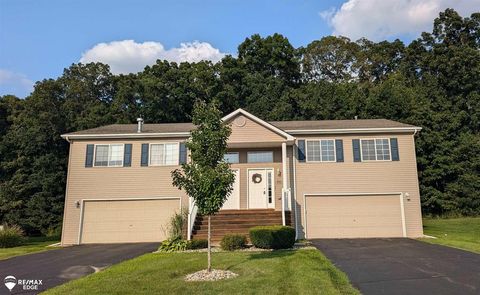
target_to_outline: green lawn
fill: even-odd
[[[424,234],[436,237],[438,239],[433,239],[425,238],[420,240],[427,242],[444,245],[462,249],[478,253],[480,253],[480,217],[475,218],[454,218],[450,219],[430,218],[426,218],[423,220],[424,230]]]
[[[0,248],[0,260],[5,259],[16,256],[21,255],[37,252],[46,251],[46,250],[55,249],[55,247],[46,247],[49,245],[59,242],[58,238],[40,237],[29,237],[25,243],[22,246],[10,248]]]
[[[184,282],[184,275],[206,268],[206,253],[159,253],[147,254],[111,267],[99,273],[88,276],[47,291],[45,294],[185,294],[191,295],[196,294],[360,294],[350,284],[346,275],[337,269],[318,250],[308,249],[299,250],[283,250],[271,252],[221,252],[212,254],[213,268],[228,269],[240,275],[236,278],[214,282]]]

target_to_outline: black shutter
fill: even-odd
[[[397,138],[390,138],[391,153],[392,161],[399,161],[399,155],[398,142]]]
[[[86,154],[85,167],[93,167],[93,163],[94,149],[94,144],[87,144],[86,149]]]
[[[305,140],[298,140],[298,161],[300,162],[304,162],[306,161],[305,150]]]
[[[336,141],[335,139],[336,155],[336,161],[339,162],[344,162],[343,142],[343,141],[344,140],[337,139]]]
[[[179,164],[183,164],[186,163],[187,159],[187,150],[185,142],[181,142],[179,148]]]
[[[148,166],[149,154],[149,145],[148,143],[144,143],[142,144],[141,153],[141,166]]]
[[[353,139],[352,142],[353,154],[354,162],[361,162],[360,142],[360,140],[358,139]]]
[[[126,167],[130,167],[131,165],[132,148],[132,144],[125,144],[124,149],[124,161],[123,166]]]

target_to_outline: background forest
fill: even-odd
[[[74,64],[65,69],[61,78],[38,81],[32,94],[23,100],[11,95],[0,96],[0,223],[18,224],[30,234],[44,234],[61,225],[67,171],[68,143],[59,136],[64,133],[115,123],[134,123],[138,116],[145,118],[146,123],[177,122],[190,122],[193,103],[196,99],[219,100],[222,111],[226,114],[240,107],[266,120],[307,120],[367,118],[386,118],[423,127],[417,138],[417,155],[423,213],[431,215],[480,215],[480,12],[464,18],[449,8],[435,19],[432,33],[425,33],[407,45],[398,40],[377,43],[364,39],[353,41],[343,37],[328,36],[300,48],[294,48],[284,36],[277,34],[265,37],[253,35],[238,46],[237,56],[227,56],[218,63],[204,62],[178,64],[160,60],[136,74],[111,75],[108,65],[98,63]]]

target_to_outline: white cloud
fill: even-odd
[[[12,94],[16,95],[20,97],[25,97],[33,91],[33,87],[34,83],[23,74],[10,71],[4,69],[0,69],[0,95],[7,94]]]
[[[334,7],[330,7],[329,9],[319,12],[320,17],[326,21],[331,27],[331,21],[337,11],[338,10]]]
[[[142,71],[145,66],[154,64],[157,59],[178,62],[197,62],[203,60],[208,60],[216,62],[223,58],[226,55],[208,43],[196,41],[192,42],[182,43],[177,48],[165,49],[161,43],[152,41],[148,42],[138,43],[133,40],[125,40],[121,41],[115,41],[108,43],[100,43],[83,53],[80,62],[84,63],[91,62],[102,62],[110,65],[112,73],[116,74],[121,73],[129,73]]]
[[[333,28],[333,34],[346,36],[354,40],[364,37],[376,41],[394,37],[408,36],[415,37],[424,31],[431,31],[433,20],[437,17],[439,12],[443,11],[447,8],[453,8],[464,16],[468,16],[480,8],[480,0],[348,0],[339,9],[332,11],[331,9],[320,12],[320,16]]]

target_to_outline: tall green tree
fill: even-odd
[[[252,73],[259,73],[266,76],[270,76],[279,78],[290,84],[298,82],[300,74],[299,52],[292,46],[287,38],[276,33],[264,38],[257,34],[253,35],[240,44],[238,48],[238,59],[245,64],[246,69]]]
[[[305,48],[301,49],[302,55],[303,77],[308,81],[326,81],[338,83],[352,81],[358,74],[359,53],[360,46],[346,37],[329,36],[312,42]]]
[[[191,136],[186,145],[190,153],[190,161],[181,165],[181,169],[177,169],[172,172],[173,184],[179,188],[184,190],[189,197],[193,198],[200,214],[208,216],[208,265],[207,270],[211,272],[211,216],[218,212],[221,208],[229,195],[232,191],[235,177],[228,163],[224,161],[223,157],[227,149],[227,140],[231,133],[231,129],[222,119],[222,115],[214,102],[207,104],[199,100],[195,105],[193,112],[193,123],[197,128],[191,132]]]

